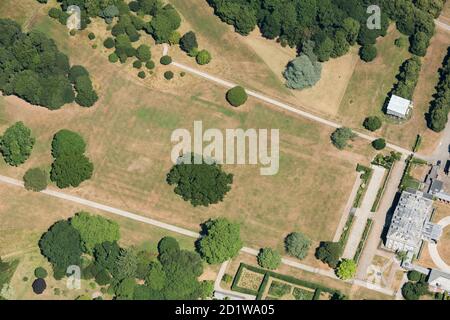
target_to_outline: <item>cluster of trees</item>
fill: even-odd
[[[313,41],[307,41],[302,47],[302,51],[300,55],[296,58],[288,63],[287,67],[283,74],[286,80],[286,86],[292,89],[301,89],[308,88],[313,86],[320,80],[321,76],[322,68],[322,64],[318,60],[317,56],[314,52],[315,45]]]
[[[337,242],[325,241],[321,242],[315,253],[315,257],[335,270],[336,275],[341,279],[348,280],[354,277],[356,273],[357,265],[355,261],[351,259],[341,259],[344,249],[343,245],[341,241]]]
[[[318,57],[319,61],[326,61],[331,58],[339,57],[348,52],[349,48],[357,42],[364,47],[374,45],[378,36],[385,36],[388,25],[388,17],[384,10],[381,10],[381,29],[372,30],[366,27],[369,16],[366,12],[369,5],[377,4],[381,6],[383,1],[345,0],[334,1],[330,0],[319,1],[313,0],[282,0],[278,1],[258,0],[208,0],[218,16],[225,22],[234,26],[236,31],[244,35],[249,34],[257,25],[263,36],[269,39],[278,38],[282,45],[296,46],[301,50],[303,44],[309,40],[314,40],[314,51]]]
[[[55,279],[60,279],[64,277],[68,266],[75,265],[82,267],[82,278],[88,280],[94,279],[101,286],[108,286],[108,292],[114,295],[115,299],[131,299],[142,300],[183,299],[187,300],[212,297],[214,284],[210,281],[199,281],[198,277],[203,273],[203,261],[198,253],[180,249],[178,242],[174,238],[168,237],[161,239],[158,245],[158,254],[154,255],[147,251],[120,247],[117,241],[120,239],[119,227],[116,223],[100,216],[94,216],[87,213],[78,213],[72,219],[59,221],[52,226],[42,237],[39,244],[42,253],[52,265]]]
[[[356,135],[350,128],[342,127],[337,129],[331,134],[331,140],[334,146],[339,149],[342,150],[347,146],[349,141],[354,139],[355,137],[356,139]]]
[[[398,81],[392,90],[392,94],[402,97],[409,100],[412,100],[413,94],[416,87],[421,69],[421,62],[419,57],[415,56],[404,62],[400,68],[400,72],[397,77]]]
[[[0,19],[0,90],[6,95],[15,95],[34,105],[40,105],[52,110],[58,109],[65,104],[75,101],[82,106],[90,107],[96,102],[97,98],[88,73],[81,79],[69,79],[70,65],[68,57],[59,51],[53,40],[48,38],[42,33],[35,31],[23,33],[20,26],[14,21],[7,19]]]
[[[65,188],[70,186],[75,187],[79,186],[82,182],[91,178],[93,171],[93,164],[84,154],[86,150],[86,144],[81,136],[77,133],[69,130],[64,129],[59,131],[54,135],[52,143],[52,155],[54,159],[51,170],[50,175],[51,180],[56,183],[59,188]]]
[[[428,125],[432,130],[438,132],[442,131],[445,127],[448,120],[448,114],[450,110],[450,47],[449,47],[447,56],[444,61],[443,66],[440,71],[440,80],[437,87],[437,91],[432,102],[431,101],[430,110]]]
[[[233,181],[233,175],[223,171],[221,166],[215,163],[209,164],[202,158],[200,164],[195,164],[194,159],[196,155],[192,154],[183,156],[183,157],[190,156],[190,162],[182,161],[173,166],[167,176],[166,180],[169,185],[175,185],[174,192],[182,197],[186,201],[190,201],[193,206],[208,206],[223,201],[224,196],[231,190],[231,185]]]
[[[209,63],[212,58],[211,54],[205,49],[201,50],[198,49],[198,44],[196,36],[193,31],[189,31],[182,36],[179,41],[180,48],[184,51],[190,56],[196,58],[196,62],[200,65],[204,65]]]
[[[4,132],[3,136],[0,136],[0,152],[3,156],[6,163],[12,166],[18,166],[24,163],[29,157],[32,151],[33,147],[35,143],[35,139],[32,135],[31,130],[24,125],[23,122],[16,122]]]
[[[421,296],[429,293],[428,286],[426,282],[426,276],[418,271],[413,270],[408,272],[407,276],[409,281],[404,284],[401,290],[403,297],[407,300],[418,300]]]

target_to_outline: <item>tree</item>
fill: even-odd
[[[362,46],[359,53],[362,60],[366,62],[370,62],[374,60],[376,58],[377,54],[377,50],[375,46],[373,45],[364,45],[366,46]]]
[[[212,58],[210,53],[206,50],[200,50],[196,56],[196,61],[199,65],[203,65],[208,64],[211,60]]]
[[[229,24],[233,25],[236,31],[237,32],[243,35],[247,35],[255,28],[257,21],[257,12],[253,6],[249,2],[239,1],[208,1],[214,8],[215,14],[219,16],[221,20]]]
[[[112,279],[111,276],[107,270],[103,269],[102,268],[95,276],[95,280],[97,283],[98,284],[102,286],[105,285],[110,284]]]
[[[115,42],[113,38],[112,37],[108,37],[103,43],[104,47],[108,49],[110,49],[114,47],[115,47]]]
[[[290,255],[295,257],[299,259],[303,259],[305,258],[307,254],[311,244],[311,240],[308,238],[303,234],[299,232],[294,232],[290,234],[285,238],[285,246],[286,252]]]
[[[327,264],[332,268],[336,268],[339,262],[340,257],[342,253],[343,248],[339,242],[321,242],[315,253],[316,258]]]
[[[427,283],[423,282],[418,282],[416,283],[412,282],[408,282],[403,285],[402,289],[402,293],[403,297],[407,300],[417,300],[423,295],[427,294],[428,292],[428,287]]]
[[[37,267],[34,271],[34,274],[36,278],[46,278],[48,274],[45,268],[41,267]]]
[[[133,62],[133,67],[137,69],[140,69],[142,66],[142,62],[139,60],[137,60]]]
[[[7,129],[2,137],[0,137],[0,150],[6,163],[12,166],[17,166],[23,164],[29,157],[33,148],[36,139],[32,135],[31,130],[24,125],[23,122],[17,122]]]
[[[426,34],[423,32],[415,32],[411,37],[410,43],[411,42],[410,52],[418,56],[424,57],[426,54],[430,41],[430,37]]]
[[[324,38],[319,41],[317,41],[315,51],[319,61],[322,62],[328,61],[332,53],[334,46],[335,45],[333,40],[332,40],[327,36],[324,37]]]
[[[119,225],[114,221],[110,220],[98,215],[92,215],[86,212],[78,212],[70,221],[72,226],[79,232],[82,242],[84,252],[92,254],[95,246],[107,241],[112,242],[120,240]]]
[[[286,87],[293,89],[301,89],[308,88],[313,86],[320,80],[321,76],[322,66],[319,62],[311,60],[311,58],[305,54],[301,54],[300,56],[289,62],[283,74],[286,80]]]
[[[86,107],[90,107],[94,105],[97,101],[98,100],[98,96],[96,92],[94,91],[91,80],[88,76],[81,76],[76,78],[74,87],[77,92],[77,94],[75,100],[80,106]]]
[[[181,49],[187,53],[191,52],[194,48],[198,48],[198,44],[195,33],[192,31],[190,31],[186,33],[180,38],[180,40],[179,44]]]
[[[124,299],[129,300],[133,298],[134,292],[136,286],[136,282],[135,279],[131,278],[124,278],[119,284],[116,288],[115,291],[116,297],[120,299]]]
[[[43,293],[45,290],[47,286],[45,280],[41,278],[38,278],[37,280],[36,278],[32,284],[32,288],[34,293],[38,295]]]
[[[198,250],[201,256],[210,264],[214,264],[221,263],[236,256],[243,245],[240,235],[240,228],[239,224],[230,222],[225,218],[219,218],[214,220],[210,220],[204,223],[205,236],[198,241]]]
[[[82,182],[91,178],[93,171],[93,165],[90,161],[85,155],[81,154],[75,154],[71,155],[63,155],[55,159],[55,160],[52,164],[50,175],[51,180],[56,183],[59,188],[66,188],[70,186],[74,187],[78,187]]]
[[[138,77],[142,79],[145,79],[146,77],[146,73],[144,71],[140,71],[139,73],[138,71]]]
[[[47,172],[39,168],[34,168],[27,170],[27,171],[23,177],[24,183],[25,188],[32,191],[39,192],[46,189],[47,187],[48,181]]]
[[[116,63],[119,59],[119,58],[116,53],[111,53],[108,57],[109,62],[114,63]]]
[[[122,249],[117,259],[115,267],[113,271],[113,277],[117,280],[128,278],[136,278],[137,266],[138,262],[136,253],[131,249]]]
[[[45,233],[44,233],[39,242],[39,245],[41,252],[48,260],[52,265],[55,272],[57,271],[65,273],[68,266],[73,265],[80,265],[81,261],[81,254],[82,254],[80,233],[67,221],[63,220],[57,222]]]
[[[83,138],[77,133],[66,129],[62,129],[55,134],[52,141],[52,155],[55,159],[61,156],[70,156],[76,154],[81,154],[85,153],[86,149],[86,144]]]
[[[146,45],[142,44],[137,49],[136,57],[137,57],[140,61],[145,62],[149,61],[151,58],[151,54],[150,47]]]
[[[386,147],[386,143],[385,139],[381,138],[379,138],[377,139],[373,141],[372,140],[372,145],[374,149],[379,150],[381,150],[385,148]]]
[[[200,283],[200,299],[206,300],[204,299],[212,298],[214,293],[214,281],[209,280],[205,280]]]
[[[101,269],[107,270],[111,274],[117,274],[117,262],[121,253],[121,249],[117,243],[118,242],[109,242],[107,241],[96,245],[94,249],[94,256],[96,265]]]
[[[357,135],[353,133],[351,129],[344,127],[342,127],[337,129],[333,132],[331,136],[331,140],[334,146],[340,150],[344,149],[348,144],[348,140],[353,140],[356,136]]]
[[[175,238],[167,236],[161,239],[158,244],[158,250],[159,254],[167,253],[171,253],[180,251],[180,247],[178,242]]]
[[[271,248],[262,248],[259,252],[257,257],[258,263],[261,267],[271,270],[277,269],[281,263],[281,255],[275,250]]]
[[[226,98],[227,100],[232,106],[237,107],[242,105],[247,101],[248,97],[248,96],[244,88],[240,86],[237,86],[227,91],[229,92],[226,93]]]
[[[174,75],[175,74],[171,71],[167,71],[164,73],[164,77],[166,80],[170,80],[173,79]]]
[[[363,125],[367,130],[371,131],[375,131],[381,128],[382,124],[382,122],[380,118],[376,116],[372,116],[368,117],[364,120]]]
[[[162,56],[160,60],[160,63],[163,65],[168,65],[172,63],[172,58],[170,56],[164,55],[166,56]]]
[[[415,270],[411,270],[410,272],[409,270],[407,274],[408,280],[415,282],[420,281],[422,278],[422,273],[419,272]]]
[[[158,10],[153,18],[150,23],[151,33],[153,37],[157,43],[168,43],[169,39],[173,32],[180,27],[181,22],[181,18],[175,8],[169,4],[165,6],[160,10]]]
[[[224,196],[231,190],[231,185],[233,181],[233,175],[227,173],[222,170],[221,166],[215,163],[208,164],[202,159],[201,164],[195,164],[194,155],[190,154],[190,163],[181,162],[173,166],[167,176],[166,182],[170,185],[175,185],[174,192],[182,197],[184,201],[190,201],[193,206],[208,206],[223,201]]]
[[[88,35],[89,40],[94,40],[96,37],[94,33],[90,32]]]
[[[83,66],[79,65],[75,65],[71,67],[69,72],[68,77],[72,84],[74,84],[75,83],[77,78],[82,76],[86,76],[89,77],[89,72]]]
[[[339,278],[343,280],[348,280],[352,279],[355,275],[357,266],[354,260],[348,259],[343,259],[339,264],[337,268],[336,273]]]
[[[166,275],[160,262],[158,261],[154,261],[150,263],[149,271],[145,279],[147,287],[148,286],[154,290],[162,290],[166,283]],[[170,254],[172,252],[165,252]]]
[[[356,20],[350,17],[343,19],[343,24],[342,26],[347,35],[347,40],[350,45],[354,45],[356,42],[360,29],[360,23]]]

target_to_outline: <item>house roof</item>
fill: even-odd
[[[392,96],[387,107],[387,111],[394,112],[399,114],[406,115],[407,114],[411,104],[411,101],[395,95],[392,95]]]
[[[432,269],[429,275],[428,282],[429,284],[436,285],[440,285],[438,286],[445,290],[450,290],[450,274],[440,271],[441,270]]]

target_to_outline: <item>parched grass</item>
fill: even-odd
[[[255,291],[259,291],[258,290],[263,280],[264,276],[263,274],[257,273],[244,268],[238,284],[239,287]]]

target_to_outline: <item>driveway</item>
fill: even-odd
[[[440,270],[445,272],[450,273],[450,266],[441,258],[437,248],[437,244],[430,242],[428,242],[428,247],[430,256],[433,262]],[[450,225],[450,216],[438,221],[438,225],[442,226],[443,229],[448,226]]]

